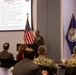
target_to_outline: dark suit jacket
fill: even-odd
[[[41,72],[40,68],[36,65],[33,63],[31,63],[33,62],[27,59],[24,59],[18,63],[14,66],[13,73],[13,75],[42,75]]]
[[[5,59],[14,60],[13,54],[9,52],[5,51],[1,51],[3,52],[0,52],[0,59]]]

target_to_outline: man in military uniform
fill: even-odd
[[[36,35],[34,39],[34,44],[38,45],[39,46],[44,45],[44,40],[42,36],[40,34],[39,30],[36,30],[35,35]]]
[[[73,50],[74,54],[71,55],[71,57],[66,64],[67,67],[76,67],[76,45]]]
[[[45,57],[47,51],[45,46],[39,46],[38,51],[39,56],[36,58],[35,58],[33,62],[38,65],[41,65],[49,67],[53,69],[54,73],[57,73],[58,66],[57,65],[53,60]]]
[[[66,67],[76,67],[76,57],[71,58],[68,62],[67,61]]]

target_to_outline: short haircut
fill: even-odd
[[[9,43],[4,43],[3,45],[3,49],[6,50],[10,49],[9,48]]]
[[[37,29],[36,32],[40,33],[39,29],[38,31]]]
[[[24,52],[24,58],[30,58],[28,59],[33,60],[35,55],[34,50],[31,48],[26,48]]]
[[[46,47],[44,46],[39,46],[38,49],[38,54],[41,55],[45,55],[47,51]]]

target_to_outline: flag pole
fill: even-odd
[[[26,20],[28,21],[29,15],[27,12],[26,16],[27,16]]]

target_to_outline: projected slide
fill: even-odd
[[[27,13],[29,14],[29,22],[31,27],[31,0],[0,0],[0,31],[5,31],[9,30],[7,31],[12,30],[25,30],[26,21]]]

